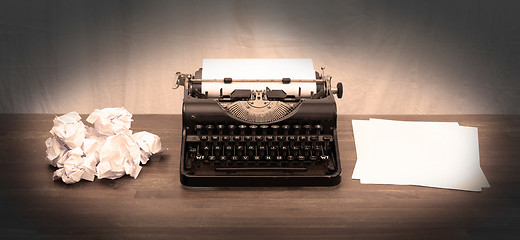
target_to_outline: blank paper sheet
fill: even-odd
[[[481,187],[490,187],[480,167],[478,147],[478,129],[471,127],[461,127],[455,122],[417,122],[371,119],[369,120],[352,120],[356,147],[357,160],[352,179],[360,179],[360,183],[371,184],[385,184],[412,185],[473,191],[481,191]]]

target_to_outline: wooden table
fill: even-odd
[[[298,239],[410,239],[499,238],[520,239],[520,116],[466,115],[434,116],[339,116],[338,127],[343,181],[339,186],[331,187],[221,188],[184,188],[179,181],[179,159],[181,128],[181,117],[177,115],[135,115],[132,127],[134,131],[146,130],[159,135],[164,146],[168,148],[162,157],[146,164],[136,180],[128,176],[115,180],[84,181],[71,185],[51,180],[54,169],[45,160],[45,139],[49,137],[54,115],[24,114],[2,114],[0,118],[0,193],[1,239],[39,237],[51,239],[133,239],[137,238],[170,239],[188,238],[217,239],[269,238]],[[481,166],[492,187],[479,193],[411,186],[365,185],[350,179],[356,159],[351,119],[367,119],[371,117],[402,120],[458,121],[461,125],[479,127]]]

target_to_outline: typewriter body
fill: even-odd
[[[343,91],[341,82],[335,87],[331,87],[331,77],[322,72],[315,72],[315,79],[237,79],[231,78],[203,79],[203,67],[193,74],[176,73],[174,88],[184,87],[182,142],[180,161],[180,179],[182,184],[189,186],[332,186],[340,183],[341,168],[336,129],[336,107],[334,93],[340,99]]]

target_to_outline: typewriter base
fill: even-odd
[[[338,185],[341,181],[341,177],[339,174],[330,176],[227,176],[223,177],[219,176],[200,176],[186,175],[181,173],[181,183],[186,186],[207,187],[228,187],[235,186],[239,187],[256,186],[331,186]]]

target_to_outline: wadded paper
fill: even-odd
[[[358,157],[352,178],[359,179],[361,183],[372,184],[384,184],[413,185],[474,191],[481,191],[481,187],[490,187],[481,169],[478,151],[478,129],[471,127],[461,127],[455,122],[450,123],[442,122],[412,122],[371,119],[369,120],[352,120],[356,149]]]
[[[52,136],[46,140],[47,154],[47,159],[51,165],[58,167],[53,176],[54,181],[59,179],[68,184],[75,183],[82,179],[93,181],[96,175],[99,179],[105,178],[115,179],[128,174],[136,179],[142,168],[139,164],[146,164],[150,156],[162,150],[160,139],[157,135],[144,131],[132,134],[131,128],[132,116],[125,108],[106,108],[100,110],[96,109],[86,120],[95,127],[86,126],[81,122],[81,118],[78,113],[72,112],[55,118],[53,127],[50,132]]]

